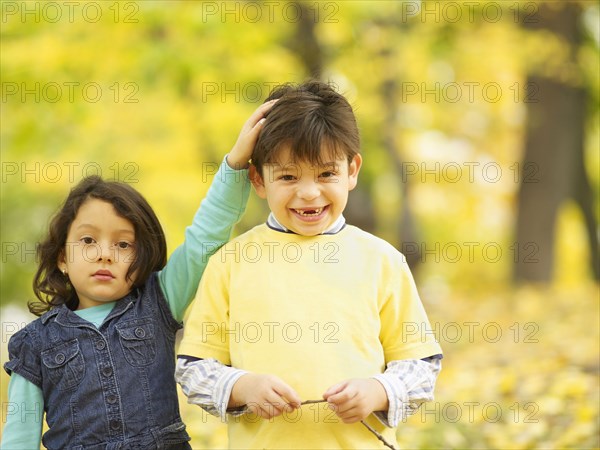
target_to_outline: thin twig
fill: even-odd
[[[387,442],[385,438],[382,435],[369,425],[363,420],[361,420],[361,423],[372,433],[386,446],[393,450],[396,450],[394,446]],[[321,400],[307,400],[301,403],[301,405],[320,403],[326,402],[327,401],[323,399]]]
[[[326,400],[322,399],[320,400],[307,400],[303,402],[301,402],[301,405],[312,404],[328,402]]]
[[[394,446],[387,442],[387,441],[382,435],[369,425],[363,420],[360,422],[383,443],[387,447],[393,450],[398,450]],[[228,409],[227,412],[243,412],[245,413],[249,411],[246,405],[241,407]],[[307,400],[300,403],[300,405],[323,403],[327,402],[327,400],[321,399],[319,400]]]
[[[393,450],[396,450],[394,446],[387,442],[385,438],[382,435],[369,425],[363,420],[361,420],[361,423],[370,431],[387,447]]]
[[[242,405],[244,406],[228,408],[226,411],[228,413],[240,412],[241,413],[248,413],[249,409],[247,405]],[[301,406],[304,405],[310,404],[323,403],[327,401],[323,399],[320,400],[307,400],[303,402],[300,403]]]

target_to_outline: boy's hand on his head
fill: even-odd
[[[236,142],[231,151],[227,156],[227,162],[230,167],[234,169],[243,169],[248,168],[251,155],[258,138],[260,131],[265,120],[265,116],[277,100],[273,100],[260,105],[244,124]]]
[[[281,415],[286,410],[292,410],[300,407],[301,400],[297,393],[288,385],[279,378],[273,375],[265,374],[247,373],[239,378],[235,383],[233,387],[229,402],[229,407],[235,407],[243,405],[247,406],[248,410],[257,415],[266,419]]]
[[[389,408],[389,404],[386,392],[382,384],[374,378],[366,378],[362,379],[352,379],[341,382],[332,386],[323,394],[323,398],[327,401],[338,417],[345,423],[353,423],[361,421],[375,411],[385,411]]]

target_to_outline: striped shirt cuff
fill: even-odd
[[[175,377],[182,388],[183,393],[187,396],[189,403],[198,405],[210,414],[221,417],[224,422],[227,417],[227,406],[234,384],[246,371],[227,366],[214,359],[202,359],[190,361],[183,358],[178,358],[177,363]],[[241,413],[232,413],[237,416]]]
[[[385,425],[389,427],[395,427],[410,415],[415,414],[422,403],[433,400],[433,393],[437,376],[441,368],[441,358],[436,356],[420,360],[400,360],[392,361],[388,364],[384,373],[372,376],[382,384],[387,394],[389,405],[388,411],[377,411],[373,414]]]

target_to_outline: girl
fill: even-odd
[[[40,317],[12,336],[9,342],[9,360],[4,367],[12,376],[9,385],[9,403],[18,407],[17,413],[9,415],[2,436],[2,449],[39,449],[44,410],[49,429],[41,439],[48,449],[98,450],[103,449],[190,449],[189,438],[180,417],[174,376],[175,362],[175,333],[180,328],[184,312],[191,301],[210,255],[229,238],[232,227],[244,211],[249,192],[246,172],[243,177],[233,169],[245,168],[271,103],[260,106],[245,123],[235,145],[222,164],[206,197],[186,233],[185,243],[177,248],[166,265],[166,244],[164,234],[156,216],[146,201],[137,191],[123,183],[102,181],[99,177],[86,178],[75,187],[51,222],[48,236],[38,249],[39,265],[34,281],[34,290],[39,302],[29,304],[30,311]]]

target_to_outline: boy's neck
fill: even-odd
[[[336,234],[344,228],[346,224],[344,216],[340,215],[336,220],[331,227],[321,234],[326,235]],[[296,234],[279,223],[272,212],[268,216],[267,222],[267,226],[277,231],[288,233],[292,233]]]

